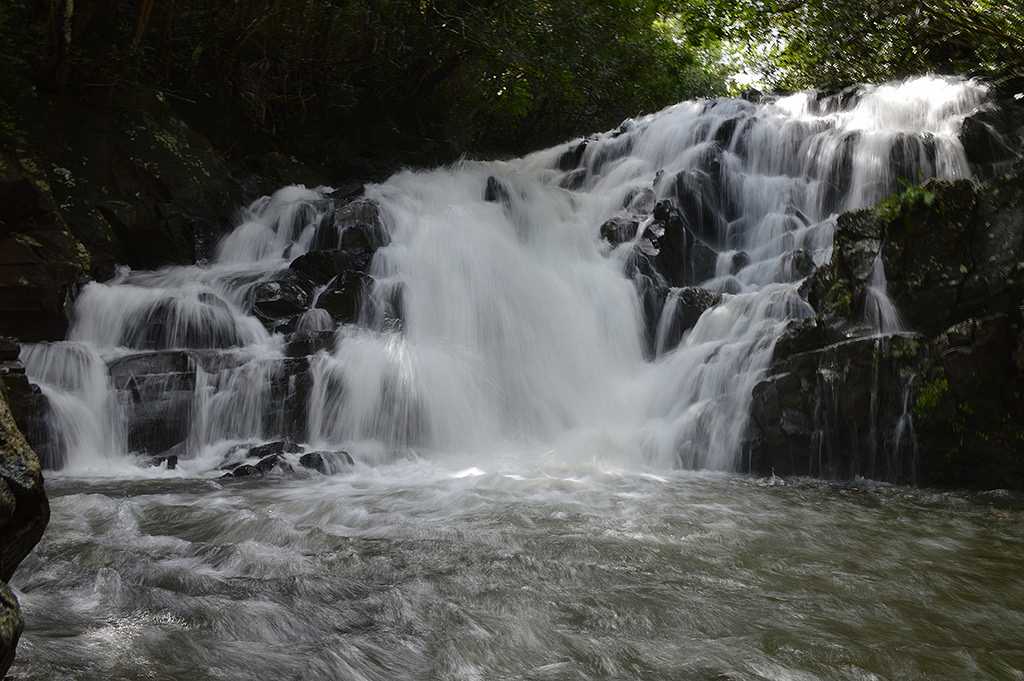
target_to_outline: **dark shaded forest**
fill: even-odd
[[[99,103],[116,101],[126,91],[149,90],[165,98],[194,126],[231,154],[277,148],[324,167],[359,172],[360,160],[386,158],[424,164],[468,154],[514,154],[616,124],[622,119],[685,99],[734,93],[750,84],[769,89],[838,88],[856,82],[885,80],[928,71],[977,75],[1011,89],[1024,83],[1024,9],[996,0],[982,2],[886,0],[854,2],[827,0],[591,0],[580,2],[536,0],[244,0],[211,3],[190,0],[12,0],[0,8],[0,76],[7,105],[27,97],[64,97]]]

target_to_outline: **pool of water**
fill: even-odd
[[[27,620],[13,679],[639,679],[778,680],[845,679],[1024,679],[1024,503],[1003,493],[959,495],[866,484],[847,486],[684,473],[663,476],[596,469],[547,467],[499,472],[419,462],[401,462],[318,480],[270,480],[223,485],[205,480],[49,480],[53,517],[45,538],[12,580]]]

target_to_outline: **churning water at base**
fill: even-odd
[[[359,468],[349,476],[310,481],[221,487],[196,480],[50,484],[54,515],[45,539],[19,570],[14,583],[28,623],[13,673],[21,681],[322,679],[326,680],[643,679],[718,681],[1011,681],[1024,675],[1024,584],[1019,575],[1024,544],[1024,506],[998,496],[966,497],[887,487],[768,486],[746,479],[679,473],[661,477],[606,472],[593,468],[526,470],[505,474],[422,463]]]

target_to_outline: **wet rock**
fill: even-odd
[[[50,513],[39,461],[19,430],[8,406],[6,389],[0,385],[0,675],[4,674],[10,666],[23,625],[16,599],[5,583],[13,574],[16,568],[38,542],[48,522]]]
[[[350,270],[343,273],[336,278],[320,296],[317,303],[318,308],[326,310],[337,323],[351,323],[358,320],[364,299],[369,295],[374,286],[374,279],[367,274]]]
[[[603,223],[600,229],[600,237],[614,246],[631,241],[636,237],[637,231],[640,223],[636,219],[624,216],[616,216]]]
[[[738,251],[732,255],[730,265],[730,274],[734,275],[742,270],[751,264],[750,256],[744,251]]]
[[[507,207],[511,205],[511,195],[506,185],[500,180],[493,176],[487,178],[484,196],[484,200],[488,202],[500,203]]]
[[[166,466],[166,470],[176,470],[179,458],[176,454],[171,454],[169,455],[164,455],[153,457],[148,460],[148,464],[152,467],[157,467]]]
[[[194,384],[195,364],[189,352],[177,350],[138,353],[117,358],[109,362],[108,371],[114,388],[120,390],[132,389],[133,380],[136,391],[146,379],[161,377],[173,377],[173,385],[163,383],[159,390],[193,390]]]
[[[578,168],[567,173],[562,179],[559,184],[560,187],[571,191],[576,191],[582,187],[587,177],[587,170],[584,168]]]
[[[383,212],[379,204],[371,199],[361,198],[339,206],[333,214],[333,220],[322,223],[318,228],[314,237],[313,250],[329,250],[362,248],[373,251],[390,243],[390,236],[387,230]]]
[[[657,202],[656,195],[653,189],[649,187],[630,191],[627,196],[623,207],[629,212],[638,215],[648,215],[652,213]]]
[[[691,232],[679,210],[670,201],[662,201],[655,207],[654,216],[663,235],[652,242],[659,252],[655,258],[655,265],[668,284],[681,287],[696,284],[714,277],[717,265],[718,253]]]
[[[947,329],[932,341],[933,362],[916,380],[913,408],[920,449],[922,482],[932,485],[1024,489],[1024,445],[1024,398],[1020,390],[1024,375],[1014,359],[1021,334],[1021,319],[1014,315],[996,314],[985,317],[968,319]]]
[[[223,349],[243,345],[244,334],[229,306],[222,300],[211,294],[201,294],[199,301],[177,298],[169,296],[155,301],[132,316],[121,340],[121,344],[130,348],[144,350],[157,350],[186,347],[193,348],[214,348]]]
[[[254,314],[267,324],[296,317],[309,308],[313,297],[313,284],[306,278],[294,272],[286,270],[276,276],[274,280],[261,283],[254,288],[252,295],[252,307]]]
[[[286,343],[284,352],[285,356],[294,358],[311,356],[321,351],[331,351],[335,345],[335,334],[334,330],[314,332],[296,332],[289,337]]]
[[[91,259],[84,245],[73,236],[58,207],[38,158],[12,150],[0,152],[0,335],[10,335],[24,341],[56,340],[64,337],[68,328],[72,302],[81,280],[90,273]]]
[[[329,250],[311,251],[297,258],[289,265],[290,269],[317,285],[326,285],[334,278],[348,271],[368,272],[374,254],[368,248],[355,247],[344,250]]]
[[[278,454],[274,454],[263,458],[256,464],[256,468],[264,475],[276,472],[283,474],[293,473],[294,470],[290,463],[282,456]]]
[[[769,376],[754,388],[751,409],[751,433],[748,448],[750,471],[758,475],[802,475],[832,479],[851,479],[859,477],[905,483],[916,482],[917,473],[910,400],[914,377],[927,365],[928,347],[922,338],[912,335],[896,335],[877,338],[859,338],[788,356],[785,360],[773,363]]]
[[[264,473],[257,466],[248,464],[243,464],[231,470],[230,477],[235,478],[254,478],[263,477]],[[221,477],[228,477],[226,474]]]
[[[661,330],[660,347],[656,349],[663,353],[674,349],[679,343],[685,333],[694,327],[705,311],[721,302],[722,295],[697,287],[684,287],[684,288],[667,292],[665,296],[665,303],[661,312],[657,327]]]
[[[589,143],[588,140],[583,140],[573,145],[560,156],[557,162],[557,168],[564,172],[569,172],[579,167],[582,162],[585,152]]]
[[[965,118],[960,131],[960,140],[971,166],[982,176],[991,178],[1006,170],[1011,163],[1019,158],[1024,150],[1024,125],[1021,121],[1024,114],[1024,106],[1011,98],[1003,98],[996,106],[982,110]]]
[[[0,388],[0,582],[8,580],[18,565],[39,540],[49,518],[49,506],[44,490],[40,463],[17,426],[9,408],[5,389]]]
[[[286,453],[295,453],[301,451],[300,447],[292,441],[282,440],[267,443],[250,448],[247,455],[248,457],[261,459],[269,457],[273,455],[280,455]]]
[[[324,451],[322,452],[311,452],[304,454],[300,458],[299,462],[302,467],[313,470],[325,475],[330,475],[339,473],[354,465],[353,459],[347,452],[343,451],[331,452]]]

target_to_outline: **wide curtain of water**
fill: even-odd
[[[836,214],[873,205],[911,181],[972,176],[958,134],[963,118],[987,103],[986,87],[963,79],[928,77],[834,94],[802,93],[756,103],[739,99],[685,102],[607,133],[505,162],[465,161],[430,171],[404,171],[364,191],[381,209],[385,239],[369,266],[374,285],[356,323],[339,326],[315,304],[331,284],[318,288],[294,329],[335,334],[330,347],[309,359],[309,389],[299,428],[304,450],[348,450],[356,463],[338,476],[219,482],[226,452],[281,436],[278,397],[286,340],[254,315],[254,294],[312,248],[335,207],[330,188],[287,187],[254,202],[208,263],[149,272],[123,271],[113,280],[84,287],[67,342],[25,346],[21,359],[50,402],[52,523],[48,535],[13,580],[29,621],[14,678],[137,679],[590,679],[594,678],[841,679],[1021,678],[1024,595],[1015,568],[1024,544],[1019,507],[1005,497],[965,498],[862,484],[851,488],[739,478],[752,388],[765,375],[777,339],[789,321],[814,315],[798,290],[809,269],[830,259]],[[132,440],[141,397],[187,392],[187,430],[176,469],[148,466]],[[657,201],[683,199],[686,220],[713,261],[679,280],[644,273],[637,260],[664,261],[662,227],[651,215]],[[115,368],[154,350],[184,353],[166,385],[139,386]],[[879,261],[869,284],[867,332],[902,331]],[[670,330],[686,284],[700,285],[718,300],[679,339]],[[653,325],[641,299],[652,286],[667,291]],[[629,226],[623,239],[603,240],[601,225],[611,218]],[[401,298],[400,324],[377,313]]]

